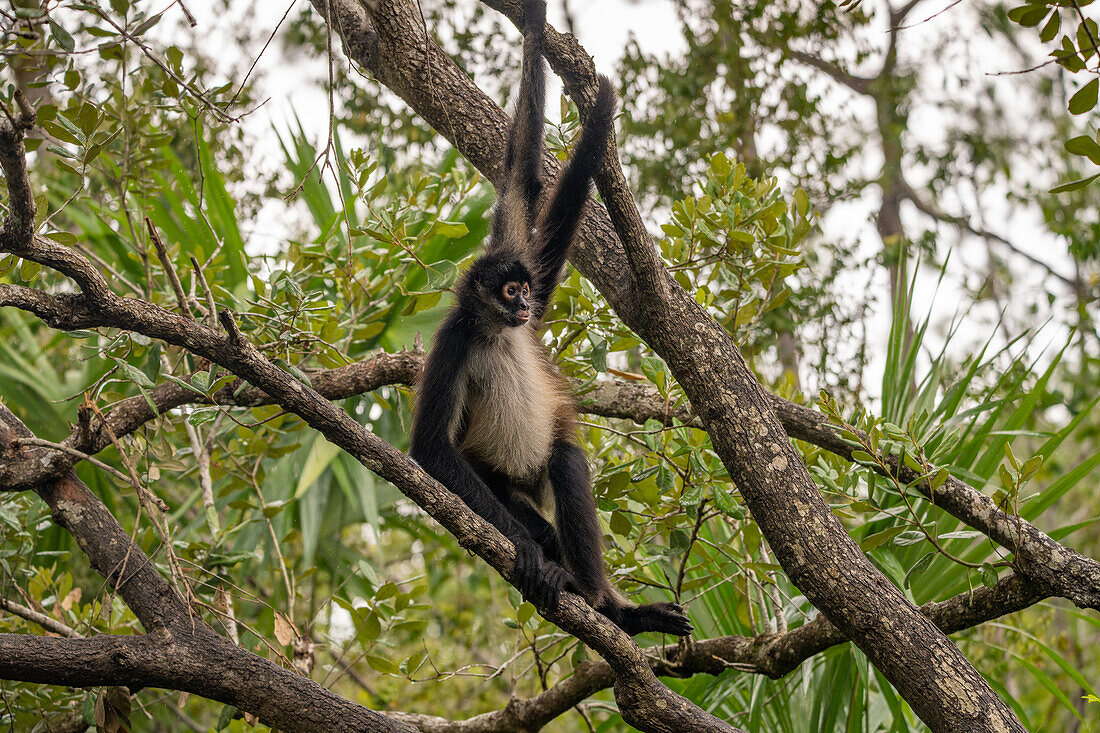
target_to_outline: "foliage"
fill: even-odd
[[[1073,387],[1083,366],[1067,348],[1045,355],[1034,331],[972,347],[959,324],[938,335],[939,299],[919,322],[895,307],[886,344],[867,344],[869,293],[853,300],[837,270],[871,281],[877,262],[823,236],[816,213],[867,184],[853,168],[862,131],[839,132],[852,118],[827,106],[813,85],[784,75],[788,42],[832,43],[857,37],[872,17],[823,5],[714,3],[699,26],[682,4],[693,63],[667,66],[633,46],[623,66],[631,174],[650,196],[661,256],[684,287],[736,338],[766,386],[804,403],[821,386],[820,408],[859,445],[855,465],[810,445],[797,446],[833,509],[875,564],[917,603],[947,598],[996,581],[1007,557],[891,476],[889,456],[935,483],[954,475],[989,493],[1008,512],[1046,525],[1095,555],[1095,391]],[[207,68],[191,50],[167,44],[153,63],[135,46],[162,18],[118,2],[24,13],[39,22],[42,72],[55,98],[37,107],[50,141],[35,162],[49,238],[85,248],[111,273],[116,289],[177,309],[168,269],[180,274],[188,309],[207,318],[210,300],[240,313],[242,329],[282,366],[301,378],[384,351],[412,348],[442,317],[455,276],[485,238],[492,187],[371,82],[344,107],[328,147],[315,144],[301,128],[278,134],[285,176],[262,193],[242,179],[248,141],[235,137],[224,109],[236,86],[206,83]],[[184,571],[174,571],[132,488],[86,462],[77,471],[177,585],[189,587],[209,620],[261,655],[310,672],[321,683],[370,707],[463,716],[504,707],[512,695],[530,696],[574,671],[589,656],[392,488],[278,408],[184,407],[164,414],[98,458],[123,471],[130,461],[145,484],[170,505],[171,549]],[[684,602],[701,637],[773,633],[804,623],[815,610],[782,573],[703,431],[689,425],[584,417],[579,435],[591,462],[613,578],[632,597]],[[232,380],[216,367],[142,338],[105,330],[64,336],[11,309],[0,310],[0,395],[38,435],[60,440],[82,401],[101,411],[168,381],[208,396]],[[846,645],[832,648],[780,681],[736,670],[671,683],[680,693],[749,730],[918,730],[913,713],[859,651]],[[1053,729],[1095,716],[1095,690],[1097,619],[1052,602],[959,637],[1030,729]],[[0,596],[33,606],[82,634],[137,632],[135,617],[83,563],[76,547],[35,499],[0,495]],[[590,283],[572,272],[547,315],[546,346],[584,392],[610,377],[651,385],[672,410],[687,403],[665,364],[617,319]],[[109,693],[5,683],[2,721],[18,730],[42,730],[62,712],[93,720]],[[145,690],[129,716],[149,715],[151,729],[246,729],[236,712],[195,697]],[[344,401],[347,412],[393,445],[405,448],[410,391],[393,385]],[[12,257],[0,260],[0,282],[60,288],[60,280]],[[605,691],[580,712],[596,730],[623,730]],[[249,232],[257,211],[280,210],[278,244],[263,248]],[[469,52],[472,32],[452,39],[482,79],[513,61]],[[817,364],[786,369],[778,334],[794,332]],[[763,119],[781,132],[774,150],[749,155],[749,140]],[[551,143],[561,153],[575,132],[576,112],[567,106]],[[42,633],[20,617],[0,613],[3,632]],[[314,25],[299,25],[300,43],[325,44]],[[569,712],[550,729],[575,730],[584,724]],[[149,229],[167,245],[167,260],[156,255]],[[459,25],[446,5],[428,13]],[[206,459],[213,492],[201,490]]]

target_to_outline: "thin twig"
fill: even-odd
[[[164,267],[171,285],[176,296],[179,307],[183,315],[193,320],[194,316],[191,310],[174,266],[160,237],[154,225],[147,215],[144,219],[150,236],[163,267]]]
[[[64,623],[48,615],[32,609],[17,602],[4,598],[0,598],[0,608],[34,623],[52,633],[71,638],[78,638],[83,636]]]
[[[129,476],[88,454],[68,446],[36,437],[34,438],[17,438],[14,442],[23,445],[47,448],[68,454],[85,461],[111,474],[127,485],[132,485],[138,492],[142,491],[140,484],[133,482]]]
[[[212,292],[207,282],[202,269],[197,259],[193,255],[190,257],[196,277],[206,298],[207,312],[205,316],[205,320],[212,324],[216,314],[216,307]]]

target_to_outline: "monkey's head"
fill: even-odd
[[[467,273],[464,286],[459,289],[460,294],[469,293],[473,299],[467,305],[476,307],[498,325],[505,327],[518,327],[528,322],[532,312],[533,278],[529,269],[522,261],[492,256],[487,256],[477,259]]]

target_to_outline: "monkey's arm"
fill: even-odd
[[[539,544],[530,533],[492,492],[457,448],[454,439],[466,390],[464,374],[468,357],[468,335],[462,327],[459,318],[448,318],[436,336],[436,342],[426,364],[419,386],[409,453],[426,472],[460,497],[473,511],[492,524],[514,544],[516,551],[515,582],[525,597],[537,603],[554,605],[562,588],[575,586],[572,576],[559,565],[547,560]]]
[[[590,191],[590,183],[602,164],[615,113],[615,97],[609,79],[600,75],[596,102],[585,121],[578,144],[567,165],[558,178],[548,203],[537,225],[543,243],[535,258],[534,317],[541,319],[557,286],[569,249]]]
[[[535,223],[538,200],[542,190],[541,170],[543,143],[543,115],[545,104],[545,72],[542,54],[545,19],[545,0],[525,0],[523,59],[518,99],[506,146],[503,180],[499,192],[488,251],[526,241],[526,236]]]

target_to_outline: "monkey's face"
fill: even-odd
[[[499,296],[511,323],[508,325],[518,326],[528,322],[531,314],[529,298],[530,298],[530,288],[529,283],[512,280],[505,283],[501,288]]]
[[[505,328],[521,326],[529,322],[533,312],[531,274],[522,262],[489,257],[481,259],[473,265],[468,281],[476,295],[479,310],[489,318],[489,322]]]

